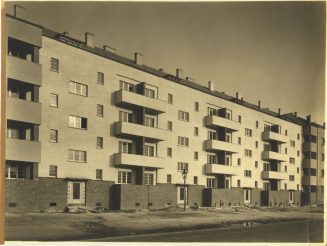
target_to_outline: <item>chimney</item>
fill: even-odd
[[[208,82],[208,89],[211,91],[215,91],[214,84],[213,82],[209,81]]]
[[[68,34],[70,33],[66,31],[65,30],[62,34],[66,36],[70,35]]]
[[[95,35],[88,32],[86,32],[85,35],[85,44],[90,47],[94,48],[95,44]]]
[[[176,68],[176,77],[182,79],[184,78],[184,71],[183,70],[178,68],[177,70]]]
[[[162,68],[157,69],[162,72],[164,72],[164,69]]]
[[[241,97],[241,101],[243,102],[243,97]]]
[[[14,7],[14,16],[19,18],[23,18],[25,13],[25,11],[26,9],[22,6],[15,4]]]
[[[294,116],[297,117],[297,112],[294,112]]]
[[[240,93],[236,92],[236,99],[239,99],[239,94]]]
[[[191,82],[195,82],[195,80],[194,79],[190,77],[186,77],[186,81],[187,80]]]
[[[281,108],[278,108],[278,114],[281,115]]]
[[[258,103],[258,107],[261,108],[261,101],[259,99]]]
[[[306,117],[308,122],[311,123],[311,115],[309,115]]]
[[[138,65],[142,65],[143,61],[142,63],[143,58],[143,54],[139,53],[140,52],[135,52],[134,55],[134,62]]]
[[[116,49],[111,47],[107,45],[104,45],[103,48],[104,50],[114,53],[116,53]]]

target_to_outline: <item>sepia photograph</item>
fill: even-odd
[[[122,242],[183,243],[296,243],[325,245],[324,194],[326,27],[326,1],[214,1],[210,2],[170,1],[2,1],[1,141],[0,196],[3,217],[0,224],[0,243],[17,244],[32,243],[36,244],[78,242],[90,244]]]

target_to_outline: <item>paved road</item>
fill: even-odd
[[[209,229],[197,231],[180,232],[140,235],[122,237],[98,239],[95,241],[116,242],[310,242],[323,242],[323,220],[312,220],[310,221],[304,220],[302,221],[284,222],[271,224],[255,225],[245,227],[218,229]]]

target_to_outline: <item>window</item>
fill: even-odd
[[[322,168],[321,173],[321,177],[324,177],[324,170]]]
[[[155,90],[149,89],[150,88],[145,88],[144,91],[144,96],[152,98],[155,98]]]
[[[216,155],[208,154],[207,157],[207,164],[216,164],[217,163],[217,159]]]
[[[295,158],[292,158],[292,156],[289,160],[289,161],[291,164],[295,164]]]
[[[248,157],[252,157],[252,150],[246,149],[245,150],[245,156]]]
[[[258,141],[255,141],[255,147],[258,148]]]
[[[172,148],[167,148],[167,157],[172,157]]]
[[[300,134],[297,134],[297,139],[300,140]]]
[[[168,102],[169,104],[173,104],[173,95],[172,94],[168,94]]]
[[[263,166],[263,170],[266,171],[270,171],[270,164],[268,163],[264,163]]]
[[[238,166],[241,166],[241,158],[238,158],[237,161]]]
[[[208,110],[208,115],[217,115],[217,110],[213,108],[209,107],[207,108]]]
[[[51,59],[50,70],[55,72],[59,72],[59,60],[55,58],[50,57],[52,58]]]
[[[85,164],[86,160],[86,151],[77,150],[73,150],[69,149],[69,153],[68,158],[69,161],[80,162],[84,162]]]
[[[188,170],[188,163],[182,162],[178,162],[178,171],[183,171],[184,169]]]
[[[49,176],[52,177],[57,177],[57,166],[55,165],[50,165],[49,168]]]
[[[247,129],[246,127],[245,132],[245,136],[247,136],[251,137],[252,135],[252,130],[251,129]]]
[[[239,114],[238,118],[238,122],[241,123],[241,120],[242,118]]]
[[[238,144],[241,145],[241,137],[238,137]]]
[[[322,138],[322,144],[324,147],[325,143],[325,138]]]
[[[52,142],[57,143],[58,141],[58,130],[52,129],[50,129],[50,142]]]
[[[103,117],[104,108],[103,105],[97,104],[97,116]]]
[[[98,72],[97,75],[97,83],[102,84],[104,84],[104,73],[100,72]]]
[[[154,146],[149,145],[145,144],[144,147],[143,151],[143,155],[148,156],[152,156],[153,158],[154,154]]]
[[[197,136],[198,136],[199,133],[198,128],[199,127],[194,127],[194,135]]]
[[[207,188],[214,188],[215,186],[215,178],[207,178]]]
[[[102,169],[96,169],[96,179],[98,180],[102,180],[103,173]]]
[[[270,144],[264,144],[264,150],[266,151],[270,151]]]
[[[131,154],[132,152],[132,143],[130,142],[119,141],[119,153],[124,153]]]
[[[260,122],[256,121],[256,128],[259,128],[259,123]]]
[[[324,161],[324,153],[322,153],[321,156],[321,161]]]
[[[145,120],[144,125],[150,127],[155,127],[155,118],[147,116],[145,116]]]
[[[172,131],[172,121],[168,121],[167,124],[167,129],[170,131]]]
[[[198,160],[198,152],[195,151],[194,154],[194,160]]]
[[[316,160],[317,158],[317,153],[315,152],[310,152],[311,154],[311,159],[312,159]]]
[[[287,184],[285,182],[284,187],[284,189],[287,190]]]
[[[285,164],[284,169],[284,171],[287,172],[287,166]]]
[[[252,173],[251,170],[244,170],[244,176],[247,177],[251,177]]]
[[[87,129],[87,118],[84,118],[76,116],[69,116],[69,127],[83,129]]]
[[[71,81],[70,82],[69,87],[69,91],[70,93],[83,96],[87,96],[87,94],[88,86],[84,84],[79,83]]]
[[[294,175],[289,175],[289,181],[294,181]]]
[[[285,154],[287,154],[288,150],[289,149],[285,148]]]
[[[194,176],[193,181],[194,185],[198,185],[198,177],[196,176]]]
[[[267,191],[271,189],[270,188],[269,182],[263,182],[263,189]]]
[[[255,188],[258,188],[258,181],[255,181]]]
[[[188,122],[189,120],[189,113],[184,111],[179,110],[178,113],[178,118],[179,120]]]
[[[195,107],[195,111],[199,111],[199,103],[197,102],[196,101],[194,105]]]
[[[241,180],[237,180],[237,186],[240,187],[241,185]]]
[[[101,148],[102,150],[103,146],[103,137],[101,137],[97,136],[97,140],[96,145],[97,148]]]
[[[297,171],[298,174],[300,170],[298,166]]]
[[[167,183],[171,183],[172,181],[172,175],[171,174],[167,174]]]
[[[127,112],[123,111],[119,111],[119,121],[126,122],[130,122],[131,124],[133,116],[132,113]]]
[[[58,107],[58,95],[53,93],[50,93],[50,106],[53,107]]]
[[[255,161],[255,168],[258,168],[258,161]]]
[[[154,183],[154,174],[152,173],[144,173],[143,184],[146,185],[153,185]]]
[[[288,131],[286,129],[285,131],[285,136],[289,135],[288,134]]]
[[[189,139],[186,137],[184,137],[178,136],[178,145],[182,146],[186,146],[187,148],[189,145]]]
[[[215,140],[216,138],[216,134],[217,136],[216,132],[210,131],[208,131],[208,140]]]
[[[264,132],[269,132],[271,127],[270,125],[264,124]]]
[[[121,184],[130,184],[131,182],[131,172],[127,171],[118,171],[118,183]]]
[[[297,155],[299,158],[300,154],[300,151],[297,151]]]
[[[297,190],[299,190],[299,184],[297,184]]]
[[[290,140],[290,145],[291,147],[295,147],[295,141],[294,140]]]
[[[124,81],[120,81],[120,89],[122,90],[131,91],[132,93],[134,86],[132,83],[130,83]]]

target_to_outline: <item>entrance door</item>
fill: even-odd
[[[178,186],[177,189],[177,203],[180,204],[184,204],[184,201],[185,199],[187,204],[187,187],[184,188],[184,186]]]
[[[68,204],[85,204],[85,182],[81,182],[69,181],[68,184]]]
[[[294,203],[294,191],[289,191],[289,203],[292,204]]]
[[[251,201],[251,189],[244,189],[244,202],[245,204],[249,204]]]

